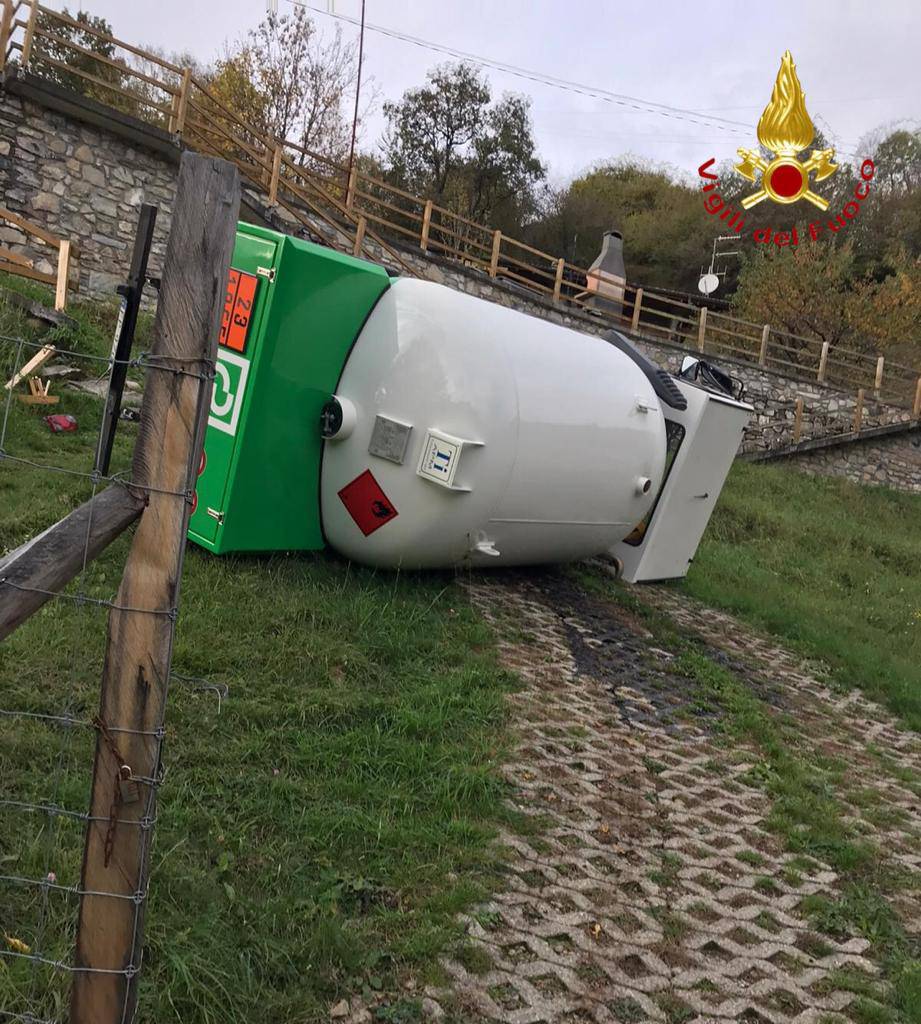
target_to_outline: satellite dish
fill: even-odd
[[[698,290],[705,295],[709,295],[717,289],[720,283],[717,275],[713,273],[707,273],[702,276],[698,283]]]

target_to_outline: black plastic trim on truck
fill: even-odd
[[[667,371],[656,366],[636,348],[637,347],[618,331],[611,331],[604,335],[604,339],[624,353],[641,369],[650,382],[657,396],[669,407],[680,411],[687,410],[687,400],[671,375]]]

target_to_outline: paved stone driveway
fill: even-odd
[[[522,680],[522,690],[512,697],[520,745],[507,770],[517,809],[541,822],[532,839],[506,833],[507,883],[503,892],[468,921],[469,934],[490,969],[478,973],[450,960],[451,994],[435,993],[427,1006],[437,1014],[444,1008],[454,1019],[522,1024],[584,1024],[614,1022],[845,1022],[852,995],[836,988],[833,971],[844,966],[876,974],[862,938],[833,939],[813,932],[797,908],[806,895],[833,892],[837,876],[823,863],[789,871],[791,858],[763,826],[770,804],[751,776],[761,758],[741,747],[728,748],[713,731],[717,712],[689,680],[670,672],[671,653],[657,648],[639,620],[610,602],[590,596],[562,575],[536,573],[476,578],[468,585],[472,600],[496,626],[502,659]],[[881,837],[905,870],[919,870],[920,802],[867,753],[868,740],[886,748],[899,764],[921,771],[921,751],[915,737],[902,734],[879,708],[857,696],[837,697],[804,671],[799,661],[725,616],[703,610],[665,588],[644,588],[639,594],[732,655],[751,664],[750,685],[775,708],[803,717],[804,735],[857,759],[865,784],[879,787],[879,799],[899,808],[903,820]],[[918,906],[900,907],[909,920],[921,920]],[[855,805],[855,823],[871,828]]]

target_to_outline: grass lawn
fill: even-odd
[[[706,603],[726,609],[777,636],[802,653],[826,662],[838,682],[862,688],[868,695],[888,705],[910,728],[921,729],[921,497],[882,488],[862,487],[843,480],[810,477],[787,468],[736,463],[732,471],[684,587]]]
[[[226,700],[192,682],[177,680],[171,688],[163,790],[154,851],[141,1003],[144,1021],[303,1023],[323,1018],[342,993],[385,993],[379,1020],[412,1020],[418,1013],[418,995],[439,951],[462,939],[454,915],[489,891],[495,862],[489,840],[504,813],[497,764],[507,743],[504,696],[513,679],[498,668],[490,636],[451,576],[376,574],[328,556],[214,557],[192,546],[187,554],[174,664],[176,672],[228,686]],[[105,609],[59,601],[47,605],[0,647],[0,709],[91,716],[96,709],[105,629]],[[3,798],[85,809],[94,736],[87,730],[0,716],[0,776]],[[44,816],[0,805],[0,875],[42,878],[52,871],[61,885],[78,885],[83,823],[60,817],[51,829]],[[15,546],[89,496],[89,481],[0,460],[0,551]],[[62,401],[53,411],[74,413],[81,427],[76,434],[51,434],[40,418],[46,411],[11,403],[4,447],[9,455],[86,471],[91,465],[101,402],[60,389]],[[0,881],[0,931],[53,959],[70,960],[76,902],[69,893],[42,891]],[[66,1016],[67,976],[0,957],[0,1007],[45,1017]],[[89,353],[108,353],[115,308],[77,308],[78,331],[55,331],[56,342]],[[124,537],[90,567],[81,589],[93,597],[113,596],[129,539]],[[9,336],[37,330],[0,301],[0,332]],[[112,469],[127,465],[134,427],[122,423]],[[4,373],[15,356],[14,346],[0,341]]]

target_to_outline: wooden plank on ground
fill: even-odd
[[[15,373],[5,385],[5,390],[10,390],[15,387],[24,379],[41,367],[57,351],[53,345],[45,345]]]

